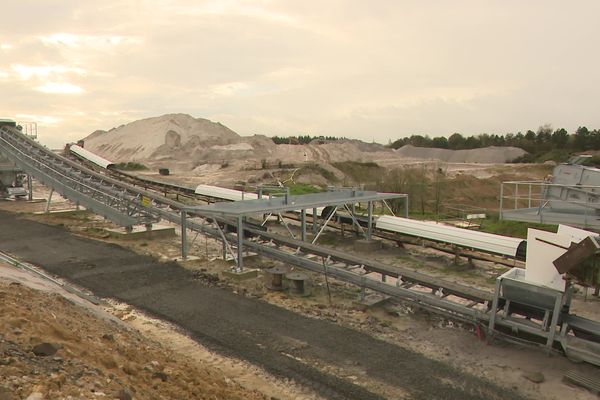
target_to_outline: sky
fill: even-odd
[[[107,129],[139,119],[171,113],[183,113],[220,122],[242,135],[335,135],[383,143],[414,134],[444,135],[518,132],[548,124],[574,131],[577,127],[600,128],[600,1],[556,0],[377,0],[277,1],[127,0],[21,0],[5,4],[0,15],[0,118],[38,122],[40,142],[54,148],[83,137],[98,129]]]

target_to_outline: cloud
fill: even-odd
[[[48,82],[44,84],[36,87],[35,89],[43,93],[56,94],[80,94],[84,92],[83,88],[73,84],[64,82]]]
[[[20,122],[31,121],[36,122],[47,125],[54,125],[58,124],[64,120],[57,117],[45,115],[20,114],[17,114],[16,117]]]
[[[80,35],[68,33],[55,33],[47,36],[40,36],[39,38],[44,44],[49,45],[61,46],[75,48],[82,48],[98,50],[105,50],[112,47],[127,44],[139,44],[141,39],[132,37],[117,35]]]
[[[171,112],[186,112],[195,116],[218,120],[242,134],[335,134],[384,142],[415,133],[445,136],[457,131],[467,134],[502,132],[531,129],[548,122],[571,130],[580,125],[599,127],[600,72],[596,67],[600,59],[595,38],[600,37],[600,26],[595,19],[600,13],[600,3],[589,0],[571,3],[554,0],[494,0],[484,3],[473,0],[446,2],[334,0],[323,2],[285,2],[229,0],[141,0],[133,3],[108,0],[98,3],[58,0],[48,3],[24,0],[3,7],[4,24],[0,26],[0,84],[5,100],[2,107],[5,117],[20,115],[54,116],[40,122],[40,138],[54,147],[98,129],[107,129],[136,119]],[[28,23],[23,25],[21,15],[28,15]]]
[[[69,67],[61,65],[39,65],[35,66],[16,64],[11,66],[12,70],[20,80],[29,80],[33,78],[44,79],[51,77],[59,77],[70,74],[83,75],[87,72],[84,69],[75,67]]]

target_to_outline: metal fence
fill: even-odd
[[[600,228],[600,186],[592,185],[577,185],[556,184],[545,181],[508,181],[501,184],[500,195],[499,215],[500,219],[545,223],[568,223],[576,226]]]

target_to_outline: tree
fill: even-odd
[[[432,146],[435,148],[440,148],[447,149],[449,145],[448,144],[448,139],[442,136],[443,137],[436,137],[432,139]]]
[[[588,149],[588,143],[590,135],[590,134],[589,130],[585,127],[579,127],[575,133],[574,138],[574,146],[577,150],[582,151]]]
[[[569,139],[569,135],[567,131],[563,128],[560,128],[555,131],[552,135],[551,140],[555,148],[562,148],[566,147],[567,144]]]
[[[455,133],[449,137],[448,140],[448,146],[449,148],[454,150],[459,149],[463,149],[465,144],[465,140],[463,136],[459,133]]]

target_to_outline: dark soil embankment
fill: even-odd
[[[174,263],[162,263],[150,257],[139,255],[122,247],[76,236],[59,227],[54,227],[23,219],[13,214],[0,211],[0,249],[43,267],[48,271],[89,289],[99,296],[116,298],[173,322],[182,327],[203,344],[219,352],[238,357],[260,366],[277,376],[289,378],[313,388],[325,397],[331,399],[379,399],[383,397],[365,389],[349,380],[325,373],[313,366],[316,361],[321,365],[334,365],[353,370],[360,370],[368,377],[402,389],[411,399],[519,399],[519,396],[484,380],[465,374],[446,364],[434,361],[416,353],[326,321],[307,318],[259,300],[241,297],[227,290],[208,286],[194,279],[192,274]]]

